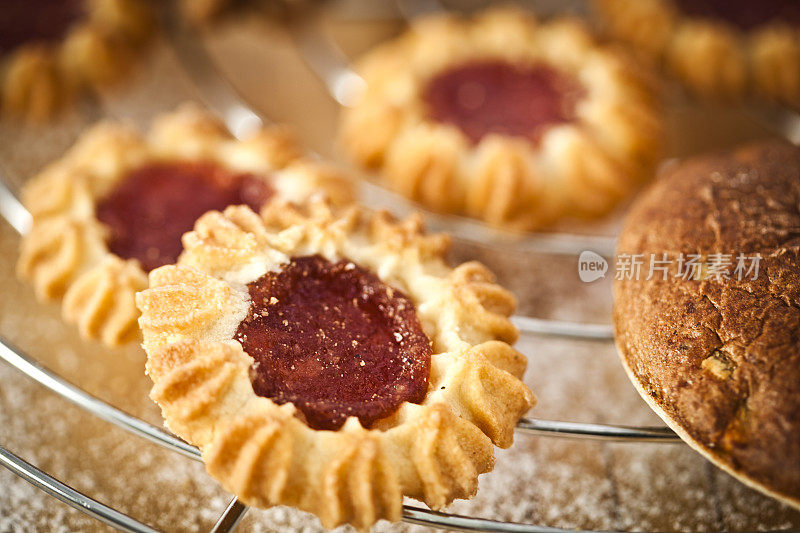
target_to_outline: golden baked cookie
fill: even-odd
[[[285,22],[286,11],[295,8],[302,10],[306,7],[302,2],[290,1],[258,0],[179,0],[180,12],[184,19],[197,26],[210,26],[221,22],[227,18],[251,17],[259,18],[279,16]]]
[[[0,107],[5,113],[33,120],[47,119],[79,93],[87,88],[103,86],[115,81],[130,66],[134,52],[142,46],[152,31],[154,22],[149,8],[144,0],[64,0],[52,2],[37,0],[4,0],[0,12]]]
[[[195,24],[204,24],[212,21],[217,18],[224,12],[229,9],[235,4],[241,4],[241,1],[233,0],[180,0],[180,6],[181,12],[186,19]]]
[[[146,137],[119,123],[102,123],[88,130],[62,158],[48,166],[25,186],[22,197],[34,220],[31,231],[23,237],[17,273],[32,283],[39,299],[63,298],[64,319],[77,324],[83,337],[99,339],[112,346],[139,336],[134,294],[147,286],[146,272],[159,266],[175,262],[182,249],[181,234],[191,230],[198,217],[210,209],[222,209],[231,204],[246,204],[258,210],[270,199],[300,201],[317,194],[327,195],[338,204],[350,199],[350,183],[322,164],[299,158],[300,149],[285,131],[277,127],[262,130],[247,140],[238,141],[215,118],[191,105],[157,118]]]
[[[507,8],[489,10],[468,19],[445,13],[418,19],[404,35],[369,52],[357,66],[368,87],[353,108],[342,110],[340,137],[345,152],[363,166],[381,169],[381,180],[400,193],[433,209],[472,216],[501,227],[524,230],[542,227],[564,216],[592,217],[605,213],[652,173],[661,143],[660,116],[654,92],[646,77],[620,54],[599,46],[580,22],[568,19],[541,24],[525,11]]]
[[[536,400],[521,380],[527,360],[511,346],[519,334],[508,318],[516,305],[512,295],[494,283],[492,273],[475,261],[450,269],[443,260],[449,241],[442,235],[425,235],[418,217],[396,222],[386,214],[351,208],[335,216],[324,202],[295,207],[273,203],[259,216],[243,205],[205,214],[184,238],[186,250],[177,263],[150,272],[150,288],[137,295],[148,373],[155,383],[150,396],[159,404],[169,429],[200,448],[209,473],[244,502],[256,506],[290,505],[316,514],[328,529],[347,523],[364,530],[379,519],[400,520],[403,496],[413,497],[436,509],[476,493],[478,475],[493,469],[493,446],[510,447],[516,421]]]
[[[643,398],[685,441],[717,465],[753,488],[800,508],[800,304],[800,148],[786,144],[766,143],[742,148],[731,153],[695,158],[669,168],[655,185],[636,201],[628,216],[619,239],[618,260],[631,265],[636,254],[644,263],[639,276],[624,274],[615,282],[614,318],[618,347],[625,367]],[[648,265],[654,260],[670,268],[651,274]]]
[[[760,0],[756,2],[744,0],[595,0],[595,5],[604,27],[610,35],[625,42],[648,58],[659,63],[695,92],[705,96],[728,99],[752,95],[800,108],[800,5],[794,0]]]

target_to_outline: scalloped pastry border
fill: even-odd
[[[0,108],[7,114],[35,121],[44,121],[71,102],[77,94],[91,88],[104,87],[118,80],[132,65],[134,55],[146,42],[153,31],[155,22],[149,6],[142,0],[84,0],[86,14],[73,24],[62,39],[55,43],[24,43],[2,58],[4,72],[0,78]]]
[[[232,8],[233,0],[180,0],[179,4],[184,17],[191,22],[198,25],[207,25],[215,21]],[[235,6],[239,8],[244,6]]]
[[[512,295],[494,283],[493,275],[482,265],[471,261],[451,270],[442,260],[450,242],[442,235],[424,235],[419,216],[398,223],[382,212],[371,214],[354,207],[335,217],[324,202],[299,208],[273,203],[259,216],[243,205],[205,214],[185,237],[185,251],[176,266],[164,266],[150,273],[150,288],[136,295],[148,358],[147,371],[155,383],[150,396],[159,404],[169,429],[201,448],[209,474],[246,503],[260,507],[290,505],[316,514],[328,529],[347,523],[364,530],[379,519],[400,520],[403,495],[420,500],[438,510],[456,498],[469,498],[477,491],[477,476],[492,469],[494,458],[492,443],[505,448],[512,444],[515,423],[536,401],[521,379],[526,367],[525,357],[511,347],[518,333],[508,318],[516,305]],[[418,317],[433,346],[428,392],[422,404],[405,403],[393,414],[366,429],[352,416],[339,431],[313,430],[294,415],[293,404],[278,405],[254,393],[248,373],[253,360],[232,337],[250,307],[246,284],[295,257],[317,253],[334,262],[345,257],[374,272],[382,281],[404,291],[417,307]]]
[[[740,98],[749,94],[755,94],[765,99],[800,108],[800,29],[780,22],[764,24],[752,30],[744,31],[724,21],[683,15],[671,0],[594,0],[594,5],[607,31],[610,35],[631,45],[651,60],[659,62],[693,91],[703,96],[727,100]]]
[[[156,119],[146,136],[120,123],[101,123],[89,129],[63,157],[47,167],[27,183],[22,194],[23,202],[33,215],[33,227],[23,238],[17,269],[19,276],[31,282],[39,300],[63,298],[62,307],[64,320],[78,325],[81,335],[113,346],[137,339],[139,334],[134,294],[147,287],[147,276],[136,260],[123,260],[109,251],[105,243],[106,228],[94,217],[95,202],[107,194],[128,171],[148,162],[163,160],[211,161],[232,169],[269,177],[270,185],[276,189],[276,200],[301,201],[316,195],[325,195],[338,205],[348,202],[352,196],[351,183],[331,167],[300,157],[301,149],[285,129],[277,126],[263,129],[246,140],[236,140],[214,116],[193,105],[186,105]]]
[[[340,143],[347,155],[363,166],[381,169],[381,179],[403,195],[435,210],[468,215],[508,229],[529,230],[547,225],[564,216],[595,217],[607,212],[652,174],[660,151],[662,130],[657,94],[647,74],[618,52],[600,46],[577,19],[566,19],[540,24],[528,11],[511,8],[492,8],[469,19],[439,13],[417,20],[405,34],[370,51],[356,66],[368,86],[354,108],[341,110]],[[430,76],[463,62],[489,58],[552,65],[574,76],[587,92],[576,106],[576,122],[550,127],[537,146],[522,138],[489,134],[473,145],[457,127],[428,120],[420,94]]]

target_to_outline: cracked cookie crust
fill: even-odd
[[[400,520],[403,496],[415,497],[435,510],[476,493],[478,475],[492,469],[494,458],[493,446],[510,447],[516,422],[536,401],[521,379],[527,360],[511,346],[518,334],[509,319],[516,302],[483,265],[472,262],[451,268],[442,260],[450,242],[442,235],[425,235],[419,216],[396,222],[384,213],[371,214],[354,207],[335,216],[325,202],[291,206],[273,202],[259,216],[243,205],[205,214],[184,238],[186,250],[177,263],[150,272],[150,288],[137,294],[148,372],[154,383],[151,396],[160,406],[168,427],[200,448],[209,473],[244,502],[257,506],[290,505],[316,514],[328,529],[347,523],[364,530],[380,519]]]
[[[616,281],[614,318],[618,348],[628,374],[645,400],[683,439],[717,465],[749,485],[794,507],[800,507],[800,294],[800,149],[790,145],[765,143],[741,148],[731,153],[697,158],[673,166],[633,205],[620,237],[618,254],[667,254],[673,261],[678,254],[730,254],[732,263],[728,278],[701,272],[694,280],[658,275],[650,279]],[[757,277],[751,272],[740,279],[734,272],[737,254],[762,254]]]
[[[564,216],[591,217],[604,214],[652,174],[661,146],[660,110],[649,77],[619,53],[599,45],[579,21],[571,19],[540,23],[525,11],[505,8],[489,10],[469,18],[438,14],[417,20],[405,34],[368,52],[356,67],[366,82],[365,91],[353,108],[342,110],[340,140],[343,150],[360,165],[380,170],[380,177],[387,185],[411,199],[438,211],[468,215],[507,229],[530,230],[545,226]]]
[[[153,31],[154,22],[152,13],[144,0],[64,0],[53,2],[38,0],[4,0],[0,17],[0,109],[7,114],[37,121],[45,120],[69,103],[77,94],[90,88],[105,86],[119,79],[130,67],[133,57],[143,46]]]
[[[758,2],[715,0],[595,0],[594,4],[606,30],[611,36],[630,45],[649,59],[660,64],[696,93],[718,99],[737,99],[749,94],[765,99],[800,108],[800,6],[793,0],[767,0]]]
[[[21,198],[35,219],[30,232],[23,237],[17,271],[21,277],[31,282],[40,300],[61,298],[64,320],[77,324],[82,336],[116,346],[139,337],[134,294],[147,286],[147,272],[159,266],[175,262],[182,249],[181,235],[193,228],[195,222],[204,212],[242,203],[258,210],[271,200],[301,201],[315,195],[325,195],[338,205],[350,201],[350,183],[329,167],[299,157],[300,147],[279,126],[263,130],[244,140],[238,141],[211,115],[189,104],[172,113],[157,118],[146,136],[120,123],[102,123],[89,129],[62,158],[51,164],[26,184]]]

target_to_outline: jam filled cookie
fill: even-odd
[[[143,0],[3,0],[0,10],[0,94],[3,112],[36,120],[46,119],[66,103],[77,93],[87,88],[105,85],[117,79],[130,64],[133,53],[143,45],[153,28],[152,16]]]
[[[800,4],[795,0],[763,0],[756,2],[744,0],[595,0],[598,12],[608,32],[654,60],[660,62],[686,85],[701,95],[729,99],[751,94],[800,108]]]
[[[301,149],[279,128],[263,130],[247,140],[238,141],[211,115],[189,106],[157,119],[146,138],[121,124],[103,123],[89,130],[64,157],[46,168],[25,186],[22,200],[35,219],[31,231],[23,237],[17,272],[33,284],[39,299],[62,298],[64,319],[78,324],[83,337],[97,338],[110,345],[123,343],[138,335],[134,294],[147,286],[146,272],[176,261],[182,249],[181,235],[192,229],[196,220],[206,211],[223,209],[229,205],[244,204],[257,211],[273,198],[298,201],[320,193],[341,204],[349,198],[349,184],[328,168],[298,158]]]
[[[465,263],[452,270],[443,260],[449,242],[443,235],[425,235],[418,217],[396,223],[384,213],[370,215],[354,207],[335,217],[323,202],[294,207],[273,203],[259,216],[244,205],[205,214],[184,238],[186,249],[175,266],[165,266],[150,272],[150,288],[137,295],[149,374],[155,383],[150,396],[159,404],[169,429],[200,448],[209,473],[244,502],[256,506],[290,505],[316,514],[327,529],[346,523],[365,529],[380,519],[400,520],[403,496],[410,496],[438,510],[456,498],[469,498],[476,492],[478,475],[491,470],[494,460],[493,446],[510,447],[516,420],[534,404],[534,396],[520,380],[526,366],[526,358],[511,347],[518,333],[508,318],[516,304],[512,295],[494,283],[492,274],[480,263]]]
[[[503,228],[526,230],[542,227],[565,215],[585,217],[602,215],[652,173],[659,149],[661,134],[660,118],[652,86],[621,55],[600,47],[578,21],[564,20],[540,24],[528,12],[496,8],[466,20],[452,15],[434,15],[417,21],[406,34],[369,52],[357,66],[368,87],[354,108],[342,111],[341,142],[345,151],[361,165],[381,169],[386,184],[410,198],[439,211],[471,215]]]
[[[191,22],[197,24],[205,24],[211,22],[217,18],[224,12],[235,4],[240,4],[244,2],[233,0],[180,0],[180,6],[181,12],[184,17]]]

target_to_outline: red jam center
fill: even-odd
[[[83,6],[86,0],[1,0],[0,5],[0,52],[7,52],[26,42],[39,41],[47,42],[57,40],[64,36],[68,28],[83,15]]]
[[[554,125],[575,120],[575,107],[583,92],[578,82],[564,73],[543,64],[525,65],[515,65],[505,61],[488,61],[468,63],[443,71],[429,81],[423,92],[423,98],[427,105],[429,117],[437,121],[457,126],[474,142],[478,142],[485,135],[493,133],[529,138],[533,143],[538,141],[546,129]]]
[[[688,15],[709,18],[724,20],[744,30],[748,30],[765,23],[776,21],[788,23],[794,26],[800,26],[800,0],[676,0],[680,10]]]
[[[251,303],[248,315],[238,327],[235,338],[255,361],[251,375],[254,392],[281,404],[291,402],[302,412],[311,428],[335,430],[341,427],[349,416],[356,416],[365,427],[392,414],[404,401],[419,403],[424,399],[427,389],[432,350],[428,339],[422,330],[412,303],[403,293],[388,286],[370,272],[348,261],[330,262],[318,255],[294,258],[278,272],[270,272],[248,285]]]
[[[274,192],[263,178],[250,174],[231,172],[212,163],[176,162],[164,162],[146,165],[130,172],[96,208],[96,217],[110,229],[107,243],[111,252],[123,258],[138,259],[144,270],[149,271],[163,265],[175,263],[182,250],[181,236],[192,229],[196,220],[208,210],[221,210],[230,205],[244,204],[257,211]]]

